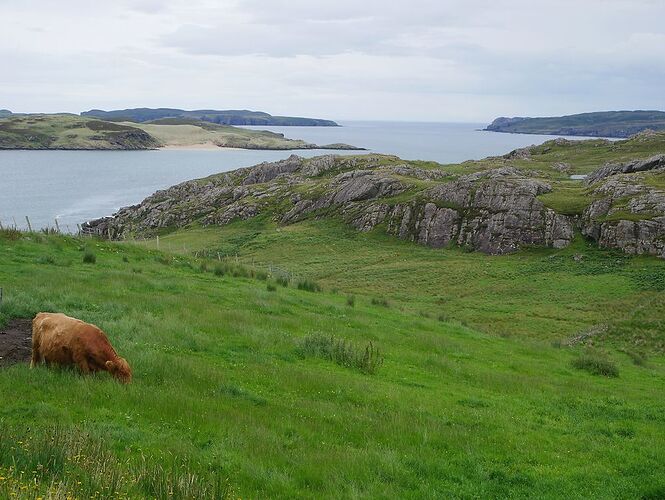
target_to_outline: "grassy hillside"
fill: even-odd
[[[659,131],[665,130],[665,112],[659,111],[609,111],[578,114],[558,117],[546,117],[530,118],[524,117],[508,118],[502,117],[495,120],[485,129],[490,131],[514,133],[605,137],[614,137],[625,138],[648,129]]]
[[[235,497],[463,497],[566,498],[657,497],[665,493],[665,451],[663,386],[665,365],[657,355],[638,367],[627,355],[613,350],[607,355],[619,370],[619,377],[602,377],[574,368],[586,351],[579,348],[555,348],[548,342],[488,335],[451,321],[400,310],[396,304],[369,300],[376,295],[388,296],[394,262],[376,278],[377,263],[369,256],[354,280],[382,287],[352,300],[343,293],[311,292],[243,276],[241,268],[192,260],[118,244],[62,237],[0,233],[0,281],[5,292],[1,318],[28,317],[40,310],[58,310],[99,324],[134,367],[134,384],[124,388],[103,375],[87,378],[68,372],[18,365],[0,369],[0,496],[54,493],[79,497],[166,497],[187,498],[226,493]],[[317,356],[329,336],[353,342],[361,354],[370,340],[385,360],[373,375]],[[320,256],[294,254],[294,262],[309,262],[302,274],[330,263],[330,276],[341,270],[327,247],[336,243],[319,238]],[[470,287],[494,273],[492,260],[484,258],[466,279]],[[404,253],[394,261],[404,261],[411,246],[404,244],[392,249]],[[95,254],[95,263],[83,263],[84,250]],[[222,239],[229,244],[241,244],[239,234]],[[431,268],[421,267],[418,276],[426,280]],[[308,228],[299,241],[315,238]],[[479,297],[491,309],[498,303]]]
[[[142,130],[129,126],[66,114],[45,115],[35,114],[33,115],[16,115],[0,119],[0,149],[72,149],[79,150],[151,149],[160,145],[157,140]]]
[[[633,258],[599,249],[581,239],[566,249],[533,249],[513,255],[491,257],[458,249],[432,249],[401,241],[378,230],[368,233],[359,233],[338,220],[314,220],[288,226],[278,226],[266,217],[248,221],[239,221],[220,228],[192,228],[161,235],[160,248],[179,253],[236,256],[241,262],[271,266],[315,279],[327,287],[361,295],[368,299],[386,299],[396,307],[429,317],[457,321],[496,336],[552,342],[564,342],[586,332],[601,329],[589,341],[639,352],[665,352],[665,262],[655,258]],[[156,248],[156,239],[139,243],[149,248]]]
[[[128,120],[136,122],[146,122],[166,118],[179,118],[194,119],[224,125],[303,126],[339,126],[334,121],[328,120],[298,117],[274,116],[267,113],[247,110],[194,110],[190,111],[171,108],[135,108],[129,109],[108,111],[98,110],[91,110],[80,114],[84,116],[88,116],[108,120],[118,120],[123,121]]]

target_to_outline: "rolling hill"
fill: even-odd
[[[135,108],[131,109],[105,111],[96,109],[80,113],[84,116],[93,117],[107,120],[145,122],[167,118],[188,118],[225,125],[302,126],[339,126],[336,122],[329,120],[297,117],[273,116],[267,113],[247,110],[194,110],[190,111],[171,108]]]

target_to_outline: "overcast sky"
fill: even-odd
[[[90,108],[163,107],[264,110],[271,113],[338,119],[365,119],[486,122],[497,116],[537,116],[610,109],[665,109],[665,0],[225,0],[0,0],[0,107],[20,112],[79,112]]]

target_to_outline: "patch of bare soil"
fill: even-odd
[[[31,357],[31,351],[32,325],[30,319],[13,319],[5,326],[0,328],[0,368],[16,363],[29,362]]]

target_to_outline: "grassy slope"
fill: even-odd
[[[549,344],[484,335],[463,326],[371,304],[361,296],[351,309],[344,295],[279,288],[269,293],[262,281],[217,276],[194,269],[185,261],[168,259],[133,246],[79,241],[71,238],[34,236],[14,242],[0,236],[0,280],[6,292],[2,315],[30,315],[39,310],[59,310],[99,324],[134,366],[135,383],[123,388],[104,376],[84,378],[71,373],[15,366],[0,371],[0,478],[0,494],[29,484],[33,473],[42,478],[36,483],[87,497],[115,478],[120,494],[154,496],[166,469],[184,484],[185,471],[205,480],[215,474],[228,478],[234,494],[244,497],[470,497],[632,497],[663,492],[665,451],[663,386],[665,367],[660,357],[639,368],[618,352],[612,355],[620,366],[620,378],[595,377],[570,367],[576,350],[552,348]],[[377,375],[366,375],[322,360],[298,358],[295,340],[315,331],[379,345],[386,361]],[[78,436],[86,433],[98,446],[78,448],[65,438],[61,450],[39,435],[53,436],[52,423],[61,423],[56,435]],[[70,459],[41,470],[36,463],[48,457],[38,451],[68,454]],[[370,255],[356,283],[371,282],[377,266]],[[96,251],[97,264],[82,264],[83,244]],[[192,495],[193,486],[180,486],[178,492]],[[331,254],[318,255],[320,269]],[[7,471],[16,456],[18,471]],[[479,263],[479,274],[492,269]],[[406,255],[407,245],[393,247]],[[185,461],[186,469],[170,467]]]
[[[57,114],[53,115],[20,115],[0,120],[0,149],[148,149],[158,146],[157,142],[135,127],[106,122],[67,114]],[[143,136],[127,139],[113,140],[119,133],[136,132]]]
[[[161,248],[177,252],[209,251],[213,255],[237,255],[241,261],[266,266],[272,265],[318,280],[329,287],[377,298],[384,297],[405,309],[460,321],[491,334],[552,341],[567,339],[598,325],[608,325],[609,329],[602,342],[624,347],[665,351],[665,262],[655,258],[635,258],[600,250],[580,239],[565,250],[533,249],[512,255],[491,257],[478,253],[468,253],[458,249],[437,250],[412,244],[384,234],[380,228],[369,234],[359,233],[340,222],[319,220],[279,228],[265,219],[237,223],[221,228],[196,228],[163,235],[160,239]],[[156,242],[152,240],[141,243],[154,249]],[[583,256],[579,263],[573,257],[577,255]]]

